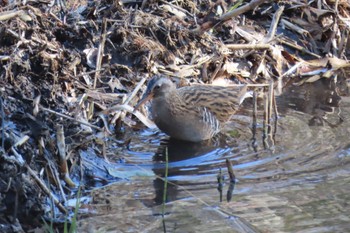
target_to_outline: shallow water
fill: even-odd
[[[124,163],[117,164],[115,169],[130,174],[121,181],[92,192],[94,203],[90,207],[96,212],[87,215],[78,222],[82,232],[87,229],[105,232],[162,232],[165,226],[167,232],[344,232],[350,231],[350,197],[349,193],[350,189],[350,99],[347,95],[347,87],[335,85],[334,80],[322,80],[315,83],[289,87],[282,96],[277,97],[278,118],[272,121],[272,133],[265,138],[261,111],[258,115],[257,129],[252,131],[252,112],[249,103],[244,108],[225,129],[223,133],[210,142],[196,144],[167,140],[167,136],[162,133],[145,130],[135,133],[127,149],[118,149],[109,160],[115,161],[122,156]],[[236,181],[230,202],[225,201],[230,182],[228,176],[225,159],[232,161]],[[165,225],[163,226],[161,215],[164,189],[165,163],[166,154],[168,154],[168,185],[165,209]],[[222,197],[218,191],[217,175],[221,172],[225,178]]]

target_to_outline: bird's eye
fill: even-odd
[[[155,90],[159,90],[160,89],[160,85],[156,85],[154,88]]]

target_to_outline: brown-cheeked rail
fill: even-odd
[[[237,110],[245,98],[247,91],[247,87],[227,86],[229,87],[205,85],[195,85],[182,87],[177,89],[175,84],[168,78],[160,76],[156,76],[149,81],[145,94],[135,107],[137,109],[148,100],[152,100],[151,107],[151,114],[154,121],[158,128],[173,138],[186,141],[197,142],[210,139],[219,132],[223,124],[228,121]]]

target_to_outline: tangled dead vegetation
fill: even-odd
[[[54,200],[52,193],[57,193],[61,197],[54,201],[62,212],[68,211],[62,204],[65,199],[61,179],[65,180],[66,186],[75,187],[69,176],[67,161],[72,176],[79,177],[79,151],[87,147],[102,148],[104,144],[95,139],[114,133],[111,126],[119,133],[122,125],[134,127],[135,117],[130,113],[148,76],[161,73],[177,79],[208,83],[273,83],[280,94],[284,85],[289,82],[300,84],[334,76],[338,72],[346,72],[350,51],[350,6],[348,1],[329,1],[306,3],[302,1],[284,1],[254,0],[250,2],[240,2],[215,0],[195,1],[80,1],[26,1],[22,2],[0,1],[0,52],[1,130],[2,148],[0,162],[0,184],[1,232],[20,232],[41,225],[47,196]],[[151,123],[136,113],[138,117],[151,128]]]

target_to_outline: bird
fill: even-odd
[[[181,141],[198,142],[208,140],[220,132],[222,125],[228,121],[236,112],[243,101],[246,97],[247,87],[227,86],[229,87],[208,85],[201,84],[177,88],[175,84],[167,76],[156,75],[149,81],[145,92],[141,99],[134,107],[135,110],[151,99],[151,115],[157,127],[171,137]]]

